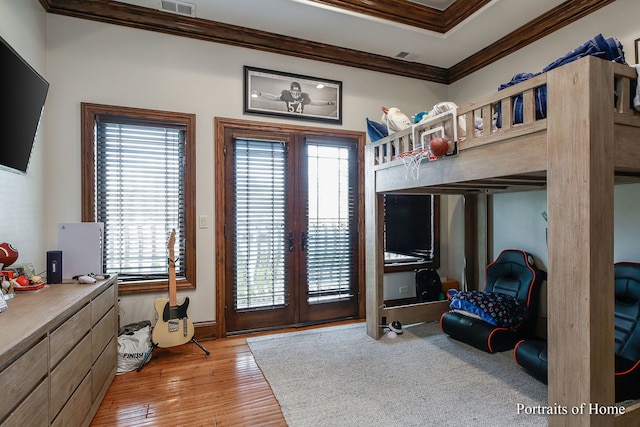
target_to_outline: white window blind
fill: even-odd
[[[96,220],[105,224],[104,245],[104,272],[117,273],[122,281],[145,280],[167,277],[167,240],[172,229],[176,229],[175,255],[178,259],[176,266],[176,278],[184,278],[185,193],[184,189],[185,167],[185,127],[166,125],[154,121],[132,120],[107,117],[99,117],[96,122]]]

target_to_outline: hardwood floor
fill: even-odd
[[[280,407],[246,343],[246,336],[200,342],[212,353],[207,357],[202,350],[192,343],[170,348],[154,350],[152,360],[139,372],[134,371],[116,376],[91,424],[92,427],[159,426],[286,426]]]
[[[134,371],[116,376],[92,422],[91,427],[160,426],[182,427],[227,426],[286,426],[279,404],[256,362],[247,344],[247,335],[199,342],[212,353],[208,356],[193,343],[175,347],[154,350],[152,359],[140,372]],[[355,323],[363,320],[348,320],[327,324],[263,333],[259,335],[297,331],[322,327]]]

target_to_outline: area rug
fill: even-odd
[[[286,421],[290,427],[368,426],[535,426],[547,424],[546,416],[525,414],[527,408],[547,405],[547,388],[516,365],[511,352],[489,354],[454,340],[441,333],[438,323],[415,324],[404,328],[404,333],[393,339],[385,335],[379,341],[368,337],[364,322],[351,325],[331,327],[251,338],[247,340],[256,361],[270,385],[282,409]]]

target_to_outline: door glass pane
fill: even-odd
[[[285,266],[287,248],[286,243],[286,179],[287,175],[286,146],[279,142],[239,140],[235,141],[235,197],[236,201],[235,224],[235,298],[236,310],[263,308],[285,305],[286,301]]]
[[[354,214],[355,191],[353,184],[351,165],[351,147],[310,143],[307,145],[308,177],[308,224],[307,255],[307,302],[312,303],[333,301],[337,299],[352,298],[354,293],[352,289],[353,265],[352,261],[354,248],[353,240],[355,219]]]

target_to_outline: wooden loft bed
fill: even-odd
[[[613,191],[615,183],[640,182],[640,114],[631,109],[632,83],[638,77],[634,68],[592,57],[586,57],[458,108],[456,121],[465,118],[467,137],[458,139],[458,154],[433,161],[422,161],[418,177],[407,177],[407,171],[399,154],[411,150],[411,130],[396,133],[365,147],[366,175],[366,291],[367,333],[376,340],[382,336],[381,317],[409,322],[437,320],[446,309],[446,301],[387,308],[383,299],[383,194],[390,193],[462,194],[470,198],[501,192],[547,189],[548,219],[548,311],[549,405],[578,406],[583,403],[614,404],[614,316]],[[581,415],[550,415],[548,425],[640,425],[640,404],[627,408],[624,415],[611,416]],[[536,120],[534,90],[547,85],[547,118]],[[511,122],[511,97],[523,94],[523,121],[519,125]],[[485,252],[479,238],[471,236],[476,248],[465,243],[466,260],[477,258],[475,251]],[[498,102],[501,106],[502,128],[496,129],[491,118]],[[483,132],[473,131],[474,117],[482,118]]]

